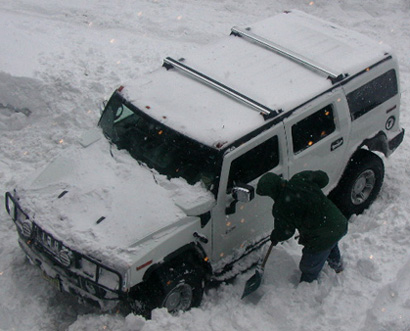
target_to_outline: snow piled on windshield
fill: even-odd
[[[289,0],[248,2],[229,0],[216,1],[150,0],[113,2],[108,0],[70,1],[25,0],[17,1],[0,0],[0,188],[4,193],[77,143],[83,131],[95,127],[99,116],[99,105],[115,88],[158,68],[166,56],[174,57],[227,35],[233,25],[245,26],[289,9],[295,8],[358,31],[382,43],[390,44],[398,56],[402,89],[402,126],[407,127],[410,122],[407,111],[409,107],[410,69],[408,58],[410,47],[410,6],[408,0],[387,0],[382,2],[347,0],[342,2],[304,1]],[[245,281],[253,274],[253,270],[206,293],[202,306],[172,317],[161,308],[154,311],[152,320],[147,321],[138,316],[102,312],[87,305],[79,304],[74,297],[58,292],[42,278],[40,271],[29,264],[18,244],[14,225],[1,206],[0,211],[0,330],[7,330],[244,330],[383,330],[406,331],[410,329],[410,205],[409,143],[406,138],[398,151],[385,161],[386,169],[385,182],[379,197],[367,212],[350,220],[349,232],[340,244],[347,270],[338,275],[325,266],[319,283],[298,284],[298,266],[301,248],[293,239],[275,248],[265,269],[264,282],[258,293],[259,297],[244,301],[240,300]]]

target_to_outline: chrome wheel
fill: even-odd
[[[351,193],[351,200],[354,205],[359,205],[368,199],[372,192],[375,186],[376,180],[376,176],[373,170],[369,169],[360,174],[360,175],[356,180],[353,185]]]
[[[184,311],[188,310],[191,306],[193,298],[193,292],[192,287],[188,284],[184,283],[180,283],[167,294],[162,305],[164,307],[171,313],[173,313],[181,310]]]

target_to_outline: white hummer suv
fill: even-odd
[[[397,61],[389,47],[370,40],[364,36],[297,11],[290,11],[242,29],[234,27],[230,36],[179,59],[165,58],[163,67],[141,79],[116,90],[103,111],[98,130],[83,137],[80,143],[52,162],[31,182],[6,193],[6,209],[16,224],[20,245],[31,262],[40,267],[46,277],[60,289],[109,308],[124,301],[137,313],[147,312],[156,307],[165,307],[170,311],[185,310],[200,303],[205,282],[230,278],[254,265],[261,255],[254,252],[266,243],[273,224],[271,213],[272,200],[254,194],[256,182],[265,172],[273,172],[287,178],[303,170],[322,169],[331,179],[325,190],[346,215],[361,213],[376,197],[381,187],[384,175],[383,160],[373,152],[389,156],[403,140],[404,131],[399,124],[400,96]]]

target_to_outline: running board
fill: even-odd
[[[281,55],[312,70],[317,71],[326,75],[329,80],[334,84],[344,79],[348,75],[338,74],[333,72],[329,69],[317,64],[301,55],[285,48],[275,43],[257,35],[251,32],[250,33],[251,28],[241,29],[237,27],[232,27],[231,32],[234,36],[237,36],[249,39],[253,41],[257,44],[263,47]]]
[[[270,119],[279,115],[280,111],[273,110],[248,97],[233,89],[194,69],[180,62],[169,57],[164,60],[163,66],[168,70],[172,68],[178,69],[188,74],[199,81],[203,82],[221,92],[226,94],[258,111],[264,118],[266,120]]]

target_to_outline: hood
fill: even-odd
[[[104,139],[100,139],[86,148],[75,146],[66,150],[46,167],[25,189],[18,189],[21,205],[40,227],[71,248],[95,256],[126,253],[131,246],[135,249],[138,244],[154,234],[165,230],[195,220],[187,214],[206,212],[213,206],[214,197],[199,184],[193,186],[180,179],[168,180],[163,176],[139,164],[126,151],[119,151]]]

